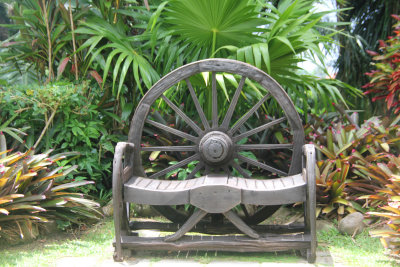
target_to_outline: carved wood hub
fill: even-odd
[[[204,161],[205,161],[209,164],[214,165],[224,163],[230,160],[232,155],[233,149],[233,144],[231,138],[226,134],[222,132],[218,131],[213,131],[208,133],[200,140],[199,147],[200,154]]]

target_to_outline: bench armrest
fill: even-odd
[[[315,146],[312,144],[307,144],[303,146],[303,153],[302,168],[306,170],[306,174],[307,178],[306,182],[309,183],[314,183],[315,185],[315,171],[316,157]]]
[[[132,151],[134,147],[134,144],[127,142],[118,142],[116,146],[115,151],[113,163],[113,177],[112,175],[113,196],[114,198],[122,193],[122,188],[123,184],[127,178],[126,176],[130,176],[132,171],[131,166],[128,165],[126,161],[126,156],[129,149],[131,153],[129,156],[132,157]]]

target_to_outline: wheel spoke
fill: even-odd
[[[246,204],[240,204],[241,207],[243,211],[246,218],[249,218],[249,214],[245,205]]]
[[[246,79],[247,78],[243,76],[240,81],[238,86],[233,97],[230,105],[223,121],[221,125],[224,128],[228,128],[234,111],[239,97]]]
[[[234,168],[245,178],[250,178],[250,177],[246,171],[241,167],[240,166],[237,162],[236,164],[236,161],[233,160],[231,164],[233,168]]]
[[[179,130],[174,129],[170,127],[154,121],[147,119],[146,122],[158,128],[166,131],[171,133],[175,135],[186,139],[191,141],[195,142],[197,141],[197,137],[194,136],[183,132]]]
[[[211,170],[210,166],[209,165],[205,165],[205,175],[206,175],[210,174]]]
[[[141,150],[144,151],[194,151],[196,150],[196,146],[150,146],[148,147],[141,147]]]
[[[196,173],[201,170],[204,166],[204,163],[203,162],[199,162],[189,175],[188,175],[186,179],[190,179],[194,178]]]
[[[268,165],[254,160],[243,156],[239,154],[237,154],[237,158],[242,161],[250,164],[255,166],[269,171],[273,173],[277,173],[283,176],[287,176],[287,173],[286,173],[282,171],[272,167]]]
[[[233,137],[231,141],[235,142],[239,141],[244,138],[252,135],[268,128],[272,127],[272,126],[280,123],[287,119],[285,118],[287,117],[283,117],[278,119],[267,123],[258,127],[243,133]]]
[[[199,155],[195,154],[190,157],[186,158],[186,159],[179,162],[167,168],[152,175],[148,178],[156,178],[163,175],[167,173],[183,166],[191,162],[199,159],[200,157]]]
[[[248,150],[256,150],[273,149],[291,149],[293,148],[293,144],[245,144],[243,145],[237,145],[237,151]]]
[[[209,122],[208,121],[201,106],[193,88],[191,83],[190,83],[189,79],[186,79],[186,82],[189,89],[190,93],[195,105],[197,111],[199,115],[203,125],[204,126],[206,130],[210,128]]]
[[[218,112],[217,99],[216,80],[216,73],[214,72],[212,72],[212,127],[214,128],[218,127]]]
[[[222,167],[222,169],[229,177],[230,172],[229,168],[227,167],[229,166],[226,166]]]
[[[229,132],[231,133],[229,134],[234,134],[250,117],[267,99],[269,97],[269,93],[268,93],[258,102],[237,122],[235,124]]]
[[[200,135],[203,131],[189,118],[186,114],[173,103],[164,95],[161,95],[162,99],[181,117],[190,127]]]

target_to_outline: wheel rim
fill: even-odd
[[[133,156],[134,174],[140,176],[148,176],[155,179],[165,179],[165,175],[192,162],[198,161],[194,169],[187,175],[186,179],[193,179],[197,173],[207,174],[221,171],[231,174],[233,170],[248,179],[250,174],[240,165],[244,164],[283,176],[295,174],[301,172],[301,147],[304,141],[304,134],[301,122],[292,102],[280,85],[264,72],[248,64],[238,61],[223,59],[208,59],[186,65],[168,74],[153,86],[143,98],[139,104],[133,117],[129,134],[129,142],[135,143],[136,149]],[[239,141],[264,131],[282,123],[286,121],[290,125],[292,137],[292,144],[240,144]],[[179,161],[175,164],[148,175],[143,169],[141,151],[153,152],[160,151],[175,153],[192,153],[192,155]],[[232,121],[236,106],[246,80],[258,83],[268,92],[260,99],[238,120],[232,126]],[[230,73],[234,75],[240,75],[240,82],[235,90],[229,106],[223,116],[219,116],[216,73]],[[288,171],[283,171],[257,159],[251,159],[240,153],[244,151],[268,151],[278,149],[292,150],[292,157]],[[197,112],[200,123],[195,122],[163,93],[183,80],[185,83]],[[266,101],[271,98],[275,100],[282,109],[285,116],[268,122],[252,129],[243,131],[241,128]],[[184,131],[168,126],[148,118],[152,116],[151,107],[161,99],[179,117],[185,122],[190,131]],[[208,119],[199,101],[190,79],[197,74],[211,72],[211,115]],[[183,145],[143,146],[142,138],[145,125],[183,139],[192,143]],[[170,220],[180,221],[185,217],[179,212],[174,212],[174,208],[154,207]],[[253,218],[247,216],[247,221],[259,221],[265,218],[255,211]],[[266,217],[270,216],[279,206],[272,207],[268,209],[262,208]]]

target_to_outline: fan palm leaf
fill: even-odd
[[[217,49],[222,46],[234,43],[241,45],[252,43],[258,38],[254,34],[262,29],[256,28],[262,24],[262,20],[258,18],[258,14],[254,5],[249,4],[248,1],[234,0],[222,0],[218,1],[202,0],[172,0],[166,9],[165,18],[165,23],[171,25],[172,34],[179,37],[177,38],[183,41],[183,44],[192,44],[207,50],[211,55]]]
[[[159,79],[159,76],[152,66],[142,53],[140,49],[141,41],[149,39],[146,35],[127,36],[121,23],[118,23],[113,25],[105,21],[98,17],[91,17],[88,21],[83,23],[76,31],[76,33],[92,35],[78,50],[78,52],[88,47],[87,55],[90,59],[86,71],[93,61],[98,59],[102,52],[108,51],[107,58],[103,67],[103,87],[111,67],[113,68],[112,75],[113,92],[118,98],[124,83],[128,71],[131,70],[134,78],[142,94],[144,94],[141,84],[142,81],[148,89],[153,83]],[[106,44],[98,46],[103,40],[107,41]],[[119,80],[118,87],[116,91],[116,83],[117,79]]]

